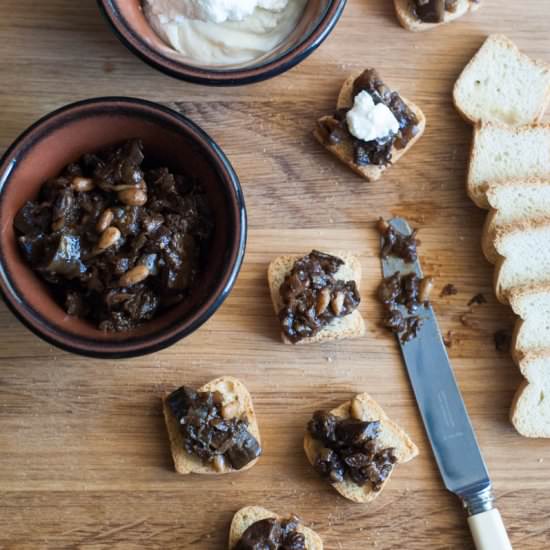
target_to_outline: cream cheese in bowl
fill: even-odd
[[[175,50],[199,63],[222,65],[245,63],[266,54],[278,46],[293,31],[300,19],[308,0],[144,0],[144,9],[146,17],[157,34]]]

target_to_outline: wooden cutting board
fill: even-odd
[[[125,361],[100,361],[76,357],[48,346],[23,328],[4,306],[0,306],[0,549],[224,549],[231,516],[242,505],[258,504],[282,513],[294,511],[320,532],[328,549],[472,549],[472,544],[459,503],[442,486],[394,340],[379,327],[381,310],[372,295],[381,279],[374,222],[379,216],[402,215],[420,228],[423,269],[436,278],[435,307],[444,333],[452,332],[451,360],[494,482],[498,502],[516,550],[550,548],[550,442],[523,440],[508,423],[508,409],[521,377],[508,355],[495,351],[493,332],[513,327],[512,312],[495,302],[491,289],[492,268],[483,260],[479,243],[484,214],[465,197],[464,184],[471,132],[451,107],[451,88],[457,76],[488,33],[505,32],[526,52],[550,62],[549,0],[485,1],[481,10],[457,23],[426,34],[413,35],[398,27],[390,0],[350,0],[338,27],[318,52],[294,70],[269,82],[233,89],[210,89],[173,80],[149,68],[127,51],[110,32],[92,0],[3,0],[0,22],[1,115],[0,148],[5,149],[18,133],[39,117],[68,102],[93,96],[128,94],[170,104],[204,127],[223,147],[240,175],[247,201],[250,227],[246,261],[234,291],[220,311],[196,334],[156,355]],[[386,491],[369,507],[348,503],[315,476],[301,449],[304,426],[314,409],[332,407],[359,391],[368,391],[418,442],[420,457],[397,470]],[[250,472],[224,478],[180,477],[173,472],[159,401],[160,393],[183,383],[197,386],[223,373],[240,377],[253,393],[265,445],[265,455]],[[350,249],[360,256],[364,272],[362,312],[369,323],[365,339],[298,349],[281,345],[265,281],[267,263],[279,253],[306,253],[312,249]],[[378,183],[366,184],[323,151],[309,134],[316,118],[332,111],[339,86],[348,73],[370,65],[377,67],[388,82],[421,106],[429,119],[426,134],[413,150]],[[468,300],[481,291],[489,302],[469,311]],[[458,295],[441,299],[438,292],[449,282],[458,287]]]

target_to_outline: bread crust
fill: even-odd
[[[229,550],[233,550],[248,527],[255,523],[264,519],[274,518],[281,521],[282,517],[260,506],[248,506],[239,510],[234,516],[230,528],[228,547]],[[319,535],[309,528],[304,526],[301,522],[297,530],[305,535],[306,550],[323,550],[323,542]]]
[[[487,260],[491,263],[497,263],[499,256],[494,244],[497,235],[497,231],[504,226],[497,226],[496,220],[498,216],[498,211],[491,200],[491,193],[494,188],[524,186],[546,186],[550,187],[550,180],[534,177],[505,180],[488,184],[486,194],[490,209],[487,215],[482,232],[482,250]],[[517,222],[524,223],[529,221],[524,218]]]
[[[520,338],[525,326],[525,320],[520,308],[519,301],[530,294],[550,293],[550,283],[541,283],[543,284],[531,285],[511,289],[508,296],[509,303],[514,312],[518,317],[515,324],[511,343],[512,357],[515,363],[521,368],[522,361],[527,356],[533,356],[541,354],[541,350],[527,350],[523,349],[519,346]],[[549,351],[550,349],[550,341],[549,343]]]
[[[319,143],[357,174],[370,182],[377,181],[388,167],[386,166],[363,166],[357,165],[354,161],[354,153],[351,139],[346,139],[337,144],[330,144],[328,141],[328,135],[325,129],[325,124],[333,124],[338,122],[331,116],[324,116],[319,119],[315,128],[312,133]],[[426,125],[426,119],[424,114],[418,106],[401,95],[403,100],[415,114],[418,120],[418,132],[402,150],[392,146],[392,160],[391,165],[393,165],[411,149],[424,133]],[[352,108],[354,99],[353,94],[353,85],[355,80],[361,73],[362,71],[350,76],[344,81],[337,100],[337,109],[348,108]]]
[[[299,340],[295,345],[322,343],[337,340],[362,337],[365,333],[365,323],[358,308],[349,315],[336,319],[314,336]],[[278,257],[269,264],[267,276],[273,307],[277,316],[282,307],[282,303],[279,289],[286,276],[291,270],[295,262],[303,256],[286,255]],[[360,261],[348,251],[327,252],[341,259],[345,262],[335,275],[337,279],[354,280],[359,291],[360,289],[362,271]],[[281,331],[281,338],[285,344],[293,344]]]
[[[365,392],[354,397],[361,405],[363,413],[361,420],[379,420],[381,424],[380,442],[383,446],[392,447],[397,458],[397,464],[408,462],[418,455],[418,449],[404,430],[389,418],[380,405]],[[331,485],[344,497],[356,503],[368,503],[372,501],[383,491],[391,476],[391,474],[383,483],[380,491],[374,491],[369,484],[361,487],[348,480]],[[304,439],[304,450],[309,462],[313,466],[320,450],[323,448],[322,443],[316,440],[306,431]],[[330,411],[333,415],[347,419],[350,415],[351,400]]]
[[[491,208],[486,217],[482,231],[481,243],[482,251],[485,257],[490,263],[494,264],[499,260],[499,256],[494,246],[494,241],[496,234],[495,220],[498,214],[496,209]]]
[[[525,379],[518,388],[515,394],[510,410],[510,421],[521,436],[532,438],[550,438],[550,418],[547,411],[541,411],[540,407],[545,405],[539,401],[533,408],[533,395],[530,400],[529,393],[535,392],[535,400],[539,392],[544,396],[544,387],[537,383],[529,374],[529,366],[532,362],[540,359],[548,361],[548,368],[550,365],[550,349],[547,349],[529,353],[524,355],[519,364],[520,370]],[[526,422],[526,418],[530,418],[531,422]],[[548,374],[550,378],[550,368],[549,367]],[[539,422],[532,422],[533,418]],[[538,427],[533,427],[534,423]]]
[[[473,182],[473,169],[477,156],[477,151],[476,146],[480,133],[485,129],[487,125],[481,124],[476,124],[474,127],[474,132],[470,150],[468,171],[467,180],[467,193],[469,197],[479,208],[488,209],[489,205],[488,200],[485,194],[488,184],[488,182],[483,182],[475,188]]]
[[[477,157],[477,144],[481,132],[494,128],[502,129],[517,134],[531,130],[542,129],[550,131],[550,124],[536,124],[536,123],[513,127],[495,123],[488,122],[475,124],[474,135],[471,146],[466,186],[468,196],[479,208],[486,209],[490,209],[490,205],[487,197],[486,192],[490,185],[497,185],[510,180],[511,178],[496,180],[488,180],[473,184],[473,170]],[[540,175],[538,176],[527,176],[523,179],[545,179]]]
[[[515,364],[519,365],[524,354],[518,348],[518,343],[521,331],[523,330],[524,321],[520,317],[515,321],[511,342],[511,352],[512,358]]]
[[[223,472],[216,471],[212,465],[206,464],[198,457],[186,452],[176,418],[172,414],[167,404],[166,400],[169,394],[166,394],[162,399],[163,412],[167,428],[173,460],[176,472],[183,475],[191,474],[216,475],[221,475],[246,471],[255,465],[259,457],[253,460],[238,471],[227,465]],[[239,415],[246,414],[249,424],[248,429],[261,446],[260,433],[257,418],[255,413],[251,396],[247,389],[241,381],[233,377],[225,376],[216,379],[204,385],[197,390],[201,392],[210,392],[219,391],[224,397],[224,405],[234,400],[240,402]]]
[[[457,91],[461,84],[461,81],[465,76],[470,68],[478,61],[478,57],[482,52],[483,47],[490,41],[500,41],[504,46],[513,50],[514,54],[521,58],[525,58],[531,63],[545,69],[550,70],[550,65],[539,60],[533,59],[519,49],[515,43],[511,41],[508,37],[502,34],[493,34],[488,36],[480,48],[468,63],[455,83],[453,90],[453,103],[458,113],[464,120],[470,124],[475,125],[483,121],[477,120],[469,116],[461,106],[457,98]],[[550,88],[549,88],[544,101],[541,105],[539,110],[532,122],[536,123],[541,120],[550,102]]]
[[[503,237],[512,233],[523,233],[532,229],[543,226],[550,226],[550,217],[543,217],[534,219],[527,219],[508,225],[497,228],[494,240],[494,244],[498,257],[495,266],[493,282],[496,296],[499,301],[504,304],[508,304],[510,299],[510,293],[515,289],[510,289],[506,290],[502,288],[501,281],[501,275],[505,267],[507,258],[503,256],[500,250],[500,242]],[[534,285],[527,285],[527,287],[537,288],[546,283],[542,282]],[[549,280],[550,282],[550,273]]]
[[[524,380],[517,389],[512,402],[509,415],[510,421],[518,433],[524,437],[534,437],[530,433],[525,431],[522,425],[521,421],[521,417],[520,404],[529,385],[530,385],[528,381]]]
[[[446,12],[444,21],[437,23],[426,23],[419,20],[412,15],[410,8],[411,0],[394,0],[394,4],[397,17],[400,24],[406,29],[413,32],[421,32],[430,30],[442,25],[447,24],[460,18],[466,14],[477,10],[481,5],[481,1],[478,3],[474,3],[467,0],[460,0],[460,3],[455,13]]]

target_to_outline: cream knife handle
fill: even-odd
[[[497,509],[493,509],[468,517],[468,522],[474,541],[477,550],[513,550],[507,534],[501,515]]]

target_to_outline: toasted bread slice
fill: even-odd
[[[492,263],[496,263],[498,259],[498,254],[494,246],[494,242],[497,231],[506,225],[510,225],[530,219],[535,219],[547,216],[550,212],[550,179],[528,178],[489,184],[487,191],[487,199],[491,208],[485,222],[482,238],[482,249],[487,259]]]
[[[503,181],[533,178],[550,179],[550,125],[528,125],[516,127],[512,127],[490,123],[483,123],[475,128],[467,182],[467,190],[470,197],[480,208],[490,208],[486,193],[489,185],[496,185]]]
[[[512,354],[518,365],[525,356],[539,353],[542,349],[550,349],[550,284],[537,285],[515,288],[510,291],[509,296],[510,305],[515,313],[520,317],[517,322],[515,327],[512,345]]]
[[[550,283],[550,236],[550,218],[543,218],[526,221],[502,227],[497,230],[494,242],[495,248],[500,257],[496,265],[494,285],[497,298],[504,303],[508,303],[510,291],[517,288],[546,283]]]
[[[518,389],[511,407],[510,416],[512,424],[521,435],[532,438],[550,438],[550,348],[543,351],[526,355],[520,362],[520,370],[526,379]]]
[[[444,21],[436,23],[427,23],[422,21],[415,17],[413,13],[411,0],[394,0],[395,8],[398,20],[403,27],[409,31],[418,32],[430,30],[441,25],[449,23],[463,16],[468,13],[476,10],[480,7],[481,1],[477,2],[469,0],[458,0],[458,4],[457,9],[453,12],[446,11]]]
[[[280,520],[283,519],[276,514],[264,508],[257,506],[248,506],[239,510],[234,516],[230,527],[229,542],[228,549],[232,550],[234,549],[244,533],[252,524],[262,520],[272,518]],[[300,524],[297,531],[304,534],[306,550],[323,550],[323,542],[319,535],[309,528]]]
[[[491,122],[515,126],[538,122],[542,117],[550,100],[550,66],[542,62],[533,60],[527,55],[521,52],[513,42],[503,35],[490,35],[476,54],[465,68],[454,86],[453,97],[455,106],[461,115],[470,123]]]
[[[358,308],[348,315],[334,320],[313,337],[301,339],[296,344],[306,344],[321,343],[336,340],[362,337],[365,333],[365,324]],[[279,257],[272,261],[268,268],[268,280],[273,306],[277,316],[282,307],[282,302],[279,290],[285,278],[291,271],[295,263],[301,256],[288,255]],[[359,291],[362,272],[360,263],[356,257],[347,252],[329,252],[333,255],[341,259],[345,262],[339,269],[335,275],[335,279],[354,280]],[[281,332],[282,341],[287,344],[293,343]]]
[[[166,402],[167,394],[163,399],[163,410],[170,442],[172,455],[176,471],[180,474],[226,474],[245,471],[252,467],[257,462],[258,458],[253,460],[240,470],[235,470],[227,464],[224,471],[220,472],[216,471],[212,465],[204,462],[198,457],[187,452],[184,447],[183,440],[177,421]],[[248,430],[257,440],[261,444],[259,428],[250,393],[241,381],[232,377],[226,376],[214,380],[199,388],[198,392],[220,392],[224,397],[223,406],[236,400],[239,404],[237,417],[245,414],[249,422]]]
[[[316,127],[313,132],[314,137],[329,151],[346,164],[356,173],[364,178],[368,181],[377,181],[388,166],[383,166],[369,165],[365,166],[359,165],[354,162],[354,156],[353,143],[351,139],[345,139],[337,144],[331,144],[328,139],[329,132],[325,128],[338,123],[332,116],[325,116],[318,120]],[[392,148],[392,160],[391,164],[395,164],[420,138],[424,132],[426,124],[426,119],[420,108],[413,103],[407,100],[402,95],[402,98],[415,114],[418,120],[418,132],[403,149]],[[354,102],[353,89],[354,82],[360,73],[349,76],[344,83],[339,94],[337,102],[337,109],[351,108]]]
[[[418,455],[418,449],[404,430],[388,417],[380,405],[366,393],[361,393],[354,398],[361,405],[362,411],[361,420],[368,421],[380,420],[381,430],[379,437],[380,445],[384,448],[393,448],[398,464],[408,462]],[[349,480],[333,484],[334,488],[344,497],[354,502],[361,503],[367,503],[373,501],[382,491],[389,480],[390,475],[384,482],[380,491],[374,491],[369,484],[361,487]],[[309,461],[313,466],[316,459],[323,446],[321,442],[313,438],[307,431],[304,441],[304,450]],[[351,401],[349,401],[330,411],[334,415],[341,418],[349,418]]]

